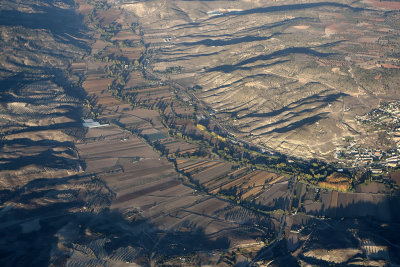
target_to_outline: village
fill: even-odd
[[[379,107],[364,115],[356,117],[357,122],[369,128],[368,131],[376,135],[376,144],[375,148],[362,146],[355,137],[347,136],[343,138],[346,144],[344,147],[337,147],[335,153],[335,159],[337,159],[339,164],[351,167],[368,167],[373,174],[380,174],[394,168],[397,168],[400,164],[400,101],[389,103],[382,103]]]

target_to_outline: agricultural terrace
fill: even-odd
[[[82,85],[87,94],[85,109],[88,117],[111,125],[98,128],[89,128],[85,136],[76,145],[81,159],[85,162],[84,171],[101,179],[114,194],[111,203],[97,199],[98,203],[87,207],[96,207],[96,211],[108,205],[113,209],[121,211],[128,220],[133,220],[138,216],[146,218],[154,225],[163,231],[174,232],[191,232],[195,229],[201,229],[209,240],[216,242],[218,249],[249,244],[258,244],[267,237],[273,237],[279,221],[249,210],[229,201],[200,192],[193,188],[192,184],[176,171],[173,159],[211,153],[210,149],[195,142],[188,142],[186,135],[179,135],[167,125],[174,120],[188,131],[194,131],[192,135],[202,139],[202,131],[198,130],[194,122],[186,118],[193,118],[194,108],[183,104],[171,93],[170,86],[143,75],[139,62],[140,52],[133,57],[123,58],[127,50],[119,44],[127,45],[136,42],[133,51],[140,51],[140,38],[134,30],[130,30],[116,10],[105,15],[100,10],[90,14],[100,14],[101,19],[92,15],[92,27],[95,27],[106,44],[100,51],[85,58],[85,64],[78,63],[71,67],[72,72],[81,75]],[[231,170],[231,164],[220,160],[215,167],[195,177],[200,180],[209,180],[216,174],[224,174]],[[260,227],[254,228],[252,221],[258,221]],[[94,41],[93,48],[98,50],[99,42]],[[104,20],[112,26],[105,27]],[[100,30],[103,25],[107,30]],[[249,236],[248,229],[252,229]]]

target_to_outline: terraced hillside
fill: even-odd
[[[80,57],[86,52],[85,37],[81,23],[71,4],[60,2],[48,3],[44,1],[3,1],[0,5],[0,38],[1,42],[0,51],[0,130],[1,147],[0,152],[0,190],[9,190],[23,185],[38,178],[56,178],[78,173],[83,169],[73,142],[85,131],[80,127],[81,101],[82,93],[67,76],[65,72],[71,59]]]
[[[188,88],[194,88],[196,97],[207,105],[215,116],[236,136],[283,153],[308,158],[320,158],[333,161],[334,149],[344,145],[343,136],[353,136],[361,142],[373,144],[365,138],[370,134],[356,122],[355,117],[364,114],[384,101],[393,101],[399,98],[398,87],[400,83],[398,34],[400,27],[399,23],[398,2],[364,1],[360,2],[342,1],[329,2],[307,1],[244,1],[152,1],[118,4],[139,18],[145,41],[149,46],[149,52],[144,61],[148,70],[165,79],[171,79]]]

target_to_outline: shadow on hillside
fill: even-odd
[[[221,85],[217,87],[207,90],[206,93],[208,93],[222,89],[233,87],[239,87],[243,86],[246,82],[250,81],[253,79],[268,79],[266,78],[271,77],[274,75],[268,74],[256,74],[254,75],[250,75],[240,79],[228,84]]]
[[[260,64],[247,67],[241,66],[236,66],[222,65],[222,69],[221,66],[218,66],[212,69],[217,69],[222,72],[227,73],[231,72],[235,70],[239,70],[252,71],[258,68],[266,68],[289,62],[289,60],[277,60],[273,62],[265,64]],[[208,69],[207,68],[206,72],[211,72],[211,69]]]
[[[211,46],[220,46],[233,45],[243,43],[258,41],[263,41],[268,40],[274,37],[275,36],[280,35],[278,32],[277,34],[273,34],[269,36],[246,36],[238,38],[228,39],[206,39],[194,42],[184,42],[180,44],[186,46],[202,45],[210,47]]]
[[[72,8],[60,8],[46,1],[36,1],[36,5],[32,5],[34,11],[31,13],[22,12],[17,10],[0,10],[0,25],[9,26],[20,26],[31,29],[41,29],[48,30],[60,41],[66,43],[71,43],[81,48],[88,48],[85,42],[78,39],[84,37],[82,33],[82,18]],[[70,0],[70,5],[74,4]]]
[[[16,158],[12,158],[4,159],[0,160],[0,169],[5,171],[6,170],[18,170],[25,167],[32,165],[36,166],[40,166],[41,168],[62,169],[66,169],[66,165],[68,169],[80,170],[80,160],[76,159],[71,159],[66,157],[60,156],[50,148],[40,152],[34,155],[26,156],[20,156]]]
[[[304,109],[297,113],[291,112],[286,115],[291,115],[283,119],[275,121],[275,122],[264,125],[256,128],[251,131],[253,132],[258,131],[266,129],[273,127],[273,130],[268,131],[263,133],[267,134],[270,133],[274,132],[278,132],[286,127],[288,127],[294,123],[298,123],[301,124],[302,122],[306,124],[303,125],[307,125],[307,122],[311,122],[306,120],[313,117],[314,116],[309,116],[303,119],[299,120],[296,121],[296,119],[304,114],[310,113],[316,111],[326,105],[322,104],[321,105],[314,108]],[[295,122],[289,124],[286,126],[282,126],[282,124],[289,123],[290,121],[294,121]]]
[[[276,116],[284,116],[284,118],[276,121],[256,128],[251,131],[258,131],[269,128],[274,127],[276,128],[261,134],[269,134],[275,132],[280,133],[284,133],[296,129],[305,125],[312,124],[324,118],[327,118],[328,112],[318,114],[313,116],[308,116],[305,118],[295,121],[296,119],[300,117],[317,111],[327,106],[329,103],[337,101],[341,96],[347,96],[343,93],[336,93],[323,96],[316,95],[294,102],[289,105],[282,108],[281,109],[266,113],[254,113],[243,116],[245,118],[266,118]],[[313,108],[305,108],[300,110],[296,110],[305,104],[313,104]],[[290,121],[294,121],[294,122],[282,127],[281,125]],[[320,103],[316,106],[315,105],[316,103]]]
[[[130,214],[130,221],[126,220],[120,212],[109,210],[107,206],[115,195],[105,187],[100,180],[91,180],[84,177],[75,176],[57,179],[38,179],[12,191],[0,191],[1,205],[7,202],[25,204],[27,208],[7,206],[0,209],[0,233],[2,237],[0,241],[0,266],[31,266],[66,265],[68,258],[72,265],[76,264],[86,266],[91,262],[103,266],[111,259],[119,262],[134,261],[143,266],[150,266],[150,260],[154,262],[158,259],[189,255],[194,252],[202,250],[225,249],[229,247],[229,240],[225,237],[220,237],[213,241],[206,236],[203,229],[195,226],[187,232],[161,230],[135,213]],[[105,203],[100,211],[96,211],[95,206],[101,203]]]
[[[347,94],[343,93],[336,93],[325,95],[321,95],[324,93],[328,92],[328,89],[317,94],[312,95],[293,102],[279,109],[271,111],[272,112],[262,113],[251,113],[243,116],[243,118],[258,118],[256,117],[266,118],[271,117],[278,116],[285,112],[294,110],[301,107],[302,106],[308,104],[321,103],[328,104],[336,101],[341,97],[347,96]]]
[[[222,72],[231,72],[237,69],[242,66],[253,63],[259,61],[264,61],[282,57],[287,56],[294,54],[304,54],[312,56],[321,57],[326,57],[336,54],[334,53],[324,53],[316,51],[310,48],[304,47],[290,47],[292,48],[287,48],[280,50],[274,52],[266,55],[261,55],[250,58],[233,65],[222,65],[212,68],[208,69],[207,72],[221,71]]]
[[[345,4],[333,2],[317,2],[315,3],[309,3],[295,4],[281,5],[265,7],[251,9],[240,11],[231,12],[224,15],[227,16],[233,16],[244,15],[259,14],[279,12],[293,11],[300,10],[315,8],[323,7],[336,8],[334,7],[348,9],[354,12],[358,12],[363,11],[368,9],[360,8],[356,8]],[[219,17],[217,16],[208,18],[208,20],[212,20]]]
[[[261,31],[268,30],[280,27],[280,26],[284,26],[297,25],[294,23],[310,23],[315,21],[315,19],[310,17],[297,17],[295,18],[285,19],[281,21],[262,25],[261,26],[257,26],[246,28],[238,32],[239,33],[245,33],[253,31]]]
[[[315,19],[308,17],[297,17],[295,18],[287,19],[277,22],[270,23],[260,26],[246,27],[246,28],[235,33],[236,34],[246,34],[246,35],[252,32],[256,32],[276,28],[282,26],[291,24],[295,22],[313,22],[316,20]],[[201,34],[196,34],[194,35],[186,35],[183,37],[190,38],[223,38],[232,37],[232,34],[213,35]],[[173,29],[178,30],[203,27],[201,23],[189,23],[185,24],[181,24],[173,26],[172,27]]]
[[[221,51],[217,52],[203,54],[199,53],[186,55],[187,56],[178,56],[171,59],[172,58],[162,59],[158,59],[155,61],[160,62],[168,62],[182,60],[189,60],[193,58],[204,57],[206,57],[216,55],[220,53]],[[173,53],[164,53],[164,55],[170,55],[175,56],[178,55],[172,52]]]

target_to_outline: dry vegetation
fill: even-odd
[[[325,181],[319,183],[318,185],[322,188],[326,188],[335,190],[339,191],[343,191],[346,192],[351,186],[351,179],[348,177],[341,175],[339,174],[341,173],[334,173],[327,177]]]

